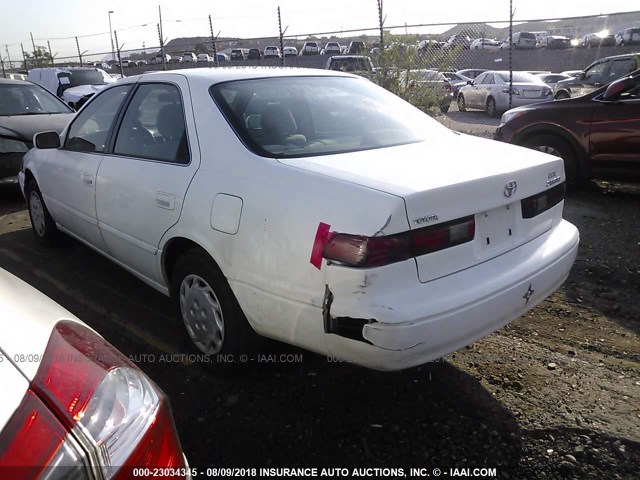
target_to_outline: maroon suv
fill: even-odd
[[[564,161],[567,183],[574,184],[594,178],[624,181],[640,181],[640,69],[589,94],[564,100],[545,102],[512,109],[504,113],[500,125],[494,135],[494,139],[535,149],[561,157]]]

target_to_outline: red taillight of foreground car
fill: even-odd
[[[565,196],[565,185],[564,182],[548,190],[521,200],[522,218],[527,219],[532,218],[548,210],[562,201]]]
[[[186,466],[166,397],[145,375],[118,351],[91,330],[75,322],[64,321],[57,324],[49,341],[39,369],[27,395],[35,394],[49,409],[49,415],[53,414],[66,433],[61,445],[79,443],[83,454],[64,457],[67,464],[84,468],[88,457],[92,467],[101,470],[101,474],[106,480],[130,478],[132,467],[171,467],[179,469]],[[62,449],[47,441],[30,443],[28,435],[5,430],[0,438],[0,466],[16,463],[8,460],[7,451],[23,448],[25,452],[21,466],[40,467],[57,463],[50,461]],[[31,417],[30,409],[19,409],[10,420],[25,425],[25,431],[29,431],[31,423],[24,420]],[[60,432],[45,426],[40,433],[45,440]],[[43,478],[43,474],[34,469],[24,479]]]
[[[475,220],[473,215],[447,222],[398,234],[375,237],[337,233],[330,234],[323,252],[324,258],[348,266],[364,268],[381,266],[398,262],[455,246],[473,240],[475,233]]]

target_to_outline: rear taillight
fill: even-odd
[[[364,268],[386,265],[452,247],[473,240],[475,232],[475,221],[473,215],[463,218],[398,234],[375,237],[338,233],[330,233],[323,251],[323,257],[328,260],[348,266]]]
[[[75,322],[64,321],[57,324],[48,343],[43,359],[27,395],[35,394],[46,404],[66,433],[65,440],[60,444],[76,441],[83,446],[93,468],[101,470],[100,474],[106,479],[129,478],[132,467],[185,467],[184,459],[166,397],[145,375],[118,351],[91,330]],[[0,438],[0,467],[6,464],[7,456],[2,446],[7,445],[10,449],[23,448],[29,453],[23,457],[24,465],[52,465],[51,459],[56,451],[49,442],[28,443],[26,436],[13,434],[5,429]],[[30,415],[28,411],[14,413],[15,422],[27,424],[23,419]],[[43,437],[57,433],[49,427],[41,429]],[[40,473],[23,477],[31,479],[48,477]],[[80,456],[78,467],[85,466]]]
[[[520,95],[519,89],[514,87],[511,90],[512,94],[515,95]],[[510,90],[509,87],[504,87],[502,90],[502,92],[508,94]]]
[[[565,192],[565,184],[562,183],[548,190],[521,200],[522,217],[526,219],[532,218],[551,208],[564,200]]]

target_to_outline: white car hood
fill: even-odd
[[[84,97],[88,95],[92,95],[105,88],[107,85],[82,85],[74,87],[68,89],[63,92],[63,100],[68,103],[71,102],[77,102]]]
[[[484,178],[542,165],[554,160],[554,157],[532,150],[496,141],[474,137],[443,129],[438,131],[438,135],[423,142],[405,145],[341,154],[301,158],[279,159],[280,163],[340,179],[403,197],[417,192],[441,188],[453,184],[462,184]]]

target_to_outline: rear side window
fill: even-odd
[[[608,80],[612,81],[621,77],[637,69],[636,62],[634,58],[629,58],[627,59],[617,59],[612,62]]]
[[[102,153],[106,151],[106,146],[110,132],[117,114],[124,100],[131,89],[131,85],[123,85],[108,89],[91,100],[75,119],[69,129],[64,148],[68,150]]]
[[[190,160],[186,135],[185,120],[180,92],[176,86],[167,84],[143,84],[136,90],[124,116],[117,137],[114,150],[114,154],[180,164],[188,164]]]

